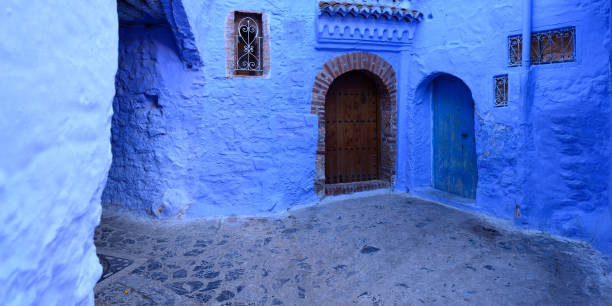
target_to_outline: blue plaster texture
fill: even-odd
[[[171,28],[174,34],[174,38],[178,48],[178,52],[187,69],[199,69],[203,64],[196,38],[198,27],[192,26],[193,22],[189,22],[191,17],[195,20],[194,16],[187,15],[187,12],[182,1],[163,0],[159,0],[162,7],[168,24]]]
[[[93,305],[93,287],[103,271],[96,257],[93,235],[101,214],[100,197],[111,161],[110,133],[114,85],[113,81],[117,66],[117,23],[116,2],[103,0],[83,1],[35,1],[5,0],[0,3],[0,93],[1,133],[0,176],[0,305]]]
[[[609,46],[600,39],[609,35],[609,1],[534,1],[533,31],[576,25],[577,44],[577,62],[532,66],[528,104],[522,104],[521,68],[508,68],[507,36],[521,33],[523,7],[519,1],[500,1],[493,3],[456,1],[416,2],[415,7],[430,16],[415,32],[414,49],[404,52],[403,67],[400,73],[404,90],[400,100],[399,139],[403,140],[398,148],[399,168],[397,187],[403,191],[431,185],[431,119],[430,81],[437,75],[445,73],[459,77],[470,87],[475,103],[475,124],[478,161],[478,186],[476,203],[471,208],[505,218],[515,218],[516,205],[520,206],[521,217],[515,219],[518,224],[592,242],[599,249],[612,253],[612,233],[609,195],[610,167],[610,97],[608,89],[608,64]],[[494,108],[493,75],[509,74],[509,107]]]
[[[367,34],[373,22],[344,17],[350,36],[340,30],[321,34],[320,27],[332,21],[318,16],[317,1],[233,1],[162,0],[168,24],[122,26],[113,123],[113,164],[102,202],[108,207],[158,217],[258,214],[281,211],[294,205],[316,202],[313,188],[318,121],[310,112],[314,75],[332,58],[350,52],[371,52],[387,60],[397,73],[398,120],[396,189],[411,192],[431,186],[432,158],[431,81],[441,74],[458,76],[470,89],[475,103],[475,125],[478,166],[477,197],[473,204],[459,206],[509,219],[521,225],[591,242],[599,249],[612,253],[611,155],[611,121],[608,61],[610,54],[610,4],[609,0],[536,1],[533,11],[533,31],[576,26],[576,62],[531,67],[527,104],[523,102],[522,67],[508,68],[507,36],[521,33],[523,10],[521,1],[412,1],[407,5],[424,13],[424,20],[417,25],[405,23],[407,37],[385,39]],[[270,25],[270,70],[264,78],[226,77],[225,23],[233,10],[262,12]],[[509,107],[494,108],[494,75],[509,74]],[[200,53],[201,67],[186,66],[185,46]],[[168,17],[168,5],[173,4],[182,18]],[[398,24],[381,24],[379,34],[397,28]],[[180,23],[187,34],[177,34],[175,25]],[[517,205],[522,216],[515,217]]]
[[[314,27],[317,14],[315,2],[241,1],[183,1],[182,3],[195,35],[194,41],[205,60],[201,71],[185,69],[172,38],[172,32],[168,26],[122,26],[120,32],[120,65],[117,77],[117,95],[114,102],[113,135],[113,163],[102,201],[106,207],[127,211],[140,216],[173,217],[197,217],[217,215],[265,214],[284,210],[292,206],[313,203],[318,200],[314,191],[316,145],[318,136],[317,116],[311,113],[311,94],[315,75],[327,61],[347,50],[316,50]],[[226,78],[225,21],[234,10],[263,12],[269,21],[271,47],[270,76],[266,78]],[[399,60],[399,52],[376,53],[395,66]]]

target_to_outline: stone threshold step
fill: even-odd
[[[348,194],[358,192],[374,190],[379,189],[387,189],[391,188],[390,182],[382,180],[372,180],[368,181],[364,181],[346,183],[330,184],[325,184],[325,195],[335,195]]]

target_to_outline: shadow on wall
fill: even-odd
[[[162,152],[159,148],[176,148],[175,139],[167,136],[172,127],[167,126],[180,119],[171,117],[177,105],[169,102],[167,87],[175,82],[191,84],[188,73],[202,66],[181,1],[167,1],[163,0],[140,2],[118,0],[117,5],[119,20],[119,64],[115,81],[116,93],[113,103],[112,136],[111,141],[112,145],[113,161],[102,197],[103,206],[161,217],[179,216],[185,213],[192,201],[183,187],[173,184],[173,178],[185,176],[184,169],[178,166],[181,162],[180,157],[187,148],[181,147],[171,152]],[[164,75],[173,75],[177,80],[165,81]],[[160,199],[153,202],[149,199]]]

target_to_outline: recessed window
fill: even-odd
[[[494,77],[495,93],[495,107],[506,107],[508,104],[508,75],[500,75]]]
[[[234,61],[234,75],[258,76],[262,75],[264,71],[263,58],[263,38],[262,15],[257,13],[251,13],[235,12],[234,21],[234,48],[235,52]]]
[[[552,64],[553,63],[571,62],[575,61],[575,27],[564,28],[537,32],[533,32],[531,38],[530,60],[532,65]],[[522,35],[509,36],[509,66],[521,66],[522,56]]]

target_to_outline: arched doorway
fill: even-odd
[[[396,164],[396,122],[397,118],[396,101],[397,88],[396,76],[392,65],[380,56],[369,53],[358,52],[339,55],[326,62],[315,76],[312,92],[312,103],[311,112],[318,115],[319,138],[317,144],[314,187],[318,196],[348,193],[385,188],[389,188],[394,185]],[[328,133],[326,131],[326,112],[327,94],[333,83],[345,74],[350,72],[354,72],[369,79],[367,87],[376,100],[378,149],[373,149],[369,145],[371,152],[378,152],[377,172],[374,176],[379,178],[362,181],[369,173],[362,172],[359,177],[357,173],[349,173],[352,179],[354,175],[360,179],[346,183],[330,183],[326,176],[326,162],[328,146],[326,142]],[[361,98],[361,91],[355,97],[359,102]],[[353,145],[353,153],[358,145]],[[366,120],[366,124],[368,119],[356,119],[351,120]],[[360,144],[359,151],[363,150]]]
[[[375,83],[362,71],[354,70],[343,74],[333,81],[326,95],[325,112],[325,184],[347,183],[379,179],[380,151],[380,128],[378,96]]]
[[[459,79],[450,75],[441,75],[434,79],[432,84],[433,136],[433,184],[434,188],[468,198],[475,198],[476,194],[477,175],[474,126],[474,102],[469,88]]]

